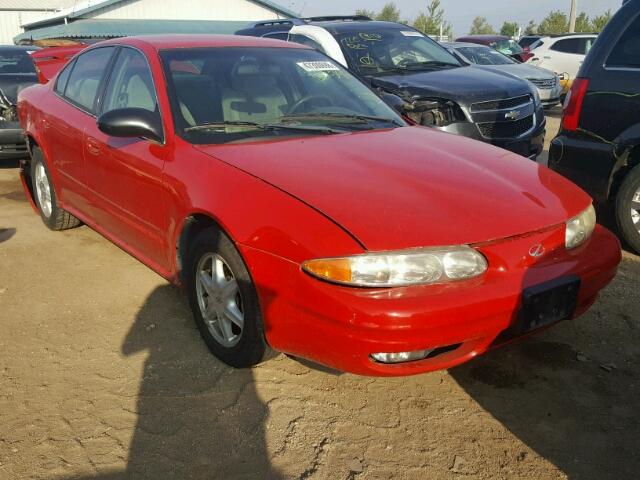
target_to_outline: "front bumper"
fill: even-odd
[[[576,275],[582,280],[575,315],[580,315],[593,303],[599,291],[613,279],[621,258],[620,245],[616,237],[599,225],[590,240],[576,250],[568,251],[564,248],[564,225],[543,232],[489,244],[476,246],[488,259],[490,268],[482,278],[454,284],[385,289],[362,289],[339,286],[320,281],[304,273],[298,264],[246,246],[239,246],[248,265],[259,293],[268,343],[277,350],[312,360],[339,370],[370,376],[403,376],[450,368],[514,338],[497,338],[516,322],[523,289],[565,276]],[[394,365],[376,363],[369,358],[372,353],[410,351],[451,346],[458,347],[429,359]],[[537,261],[527,255],[531,246],[542,243],[549,253]]]
[[[478,128],[474,123],[468,122],[460,122],[451,124],[445,127],[432,127],[446,132],[464,136],[494,145],[525,157],[533,159],[537,158],[542,152],[544,148],[544,140],[546,133],[546,119],[541,109],[536,114],[536,126],[531,132],[521,137],[509,139],[489,139],[482,137]]]
[[[0,159],[24,158],[28,156],[28,152],[25,138],[22,130],[17,122],[5,122],[0,124]]]
[[[549,89],[537,88],[542,104],[545,108],[549,108],[559,104],[563,89],[559,83],[555,88]]]

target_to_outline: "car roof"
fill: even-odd
[[[589,32],[584,32],[580,33],[573,33],[557,34],[539,35],[540,38],[552,38],[554,39],[566,37],[570,37],[591,36],[598,36],[598,34],[597,33]]]
[[[310,48],[303,45],[274,39],[257,37],[233,35],[197,34],[176,34],[174,35],[158,35],[136,36],[117,38],[97,43],[95,46],[116,45],[148,46],[157,50],[184,48],[225,47],[249,47],[262,48],[266,47],[285,48]]]
[[[310,23],[310,25],[316,26],[339,33],[345,31],[352,31],[355,27],[364,31],[377,30],[381,28],[406,29],[413,30],[412,27],[402,24],[393,22],[366,20],[355,20],[351,21],[337,20],[331,20],[329,21],[315,21]]]
[[[510,39],[510,37],[502,35],[490,34],[483,34],[481,35],[470,35],[459,37],[459,39],[482,39],[486,40],[505,39]]]

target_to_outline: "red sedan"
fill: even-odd
[[[25,189],[47,226],[57,231],[85,223],[172,282],[185,285],[198,328],[214,356],[235,367],[254,366],[272,348],[350,372],[368,375],[404,375],[451,367],[506,342],[583,313],[615,274],[620,258],[619,242],[611,233],[596,224],[591,200],[583,191],[550,170],[496,147],[408,124],[350,73],[318,51],[296,44],[248,37],[167,36],[119,39],[96,44],[79,53],[52,81],[22,91],[19,106],[21,123],[27,133],[32,157],[20,169]]]

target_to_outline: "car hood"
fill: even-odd
[[[521,63],[519,64],[495,65],[478,65],[474,68],[485,69],[510,74],[521,78],[535,80],[546,80],[555,78],[555,73],[549,70]]]
[[[400,95],[445,98],[467,106],[471,103],[508,98],[527,94],[531,92],[530,87],[522,80],[501,72],[467,66],[456,68],[431,71],[408,72],[403,74],[391,75],[384,75],[368,78],[372,85]]]
[[[462,137],[439,132],[423,127],[405,127],[393,129],[265,142],[219,145],[199,145],[194,147],[263,180],[297,198],[326,215],[347,230],[369,250],[392,250],[428,246],[471,244],[527,233],[562,223],[587,207],[591,201],[586,193],[554,172],[533,162],[501,149]]]

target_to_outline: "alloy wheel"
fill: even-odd
[[[225,347],[229,348],[234,346],[240,341],[244,325],[244,314],[242,304],[242,299],[236,278],[226,261],[219,255],[212,253],[207,253],[199,260],[196,272],[196,293],[201,315],[209,331],[216,341]]]
[[[52,205],[50,185],[48,178],[47,173],[43,164],[40,162],[36,165],[35,172],[35,182],[37,198],[42,212],[45,217],[50,217],[52,212]]]

